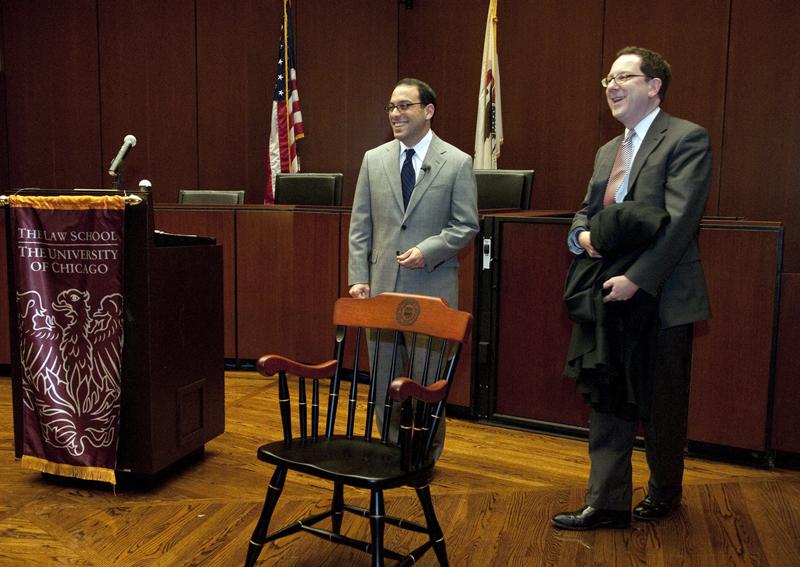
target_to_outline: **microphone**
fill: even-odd
[[[429,164],[425,164],[421,166],[420,170],[420,178],[421,180],[423,176],[430,171],[431,167]]]
[[[118,153],[111,163],[108,172],[112,176],[118,176],[118,170],[121,166],[127,154],[132,147],[136,145],[137,141],[134,135],[129,134],[124,137],[124,142]]]

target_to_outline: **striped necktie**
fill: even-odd
[[[407,208],[416,180],[416,176],[413,165],[412,160],[415,150],[413,149],[408,149],[405,151],[406,155],[405,160],[401,169],[401,182],[404,206],[404,208]]]
[[[635,130],[629,130],[623,142],[620,144],[606,189],[603,202],[604,207],[614,204],[616,200],[616,195],[630,167],[633,153],[633,138],[635,135]]]

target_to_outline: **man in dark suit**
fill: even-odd
[[[478,230],[477,189],[470,156],[436,136],[430,126],[436,109],[436,96],[430,86],[418,79],[403,79],[395,86],[385,110],[395,139],[365,153],[354,196],[349,235],[349,292],[352,297],[365,298],[385,292],[403,292],[444,298],[453,309],[458,307],[458,254],[474,237]],[[380,364],[388,366],[391,344],[381,348]],[[381,396],[385,394],[388,383],[376,383],[377,391]],[[415,367],[425,360],[418,356]],[[378,412],[378,423],[382,424],[382,413]],[[386,372],[379,371],[379,377],[389,376]],[[443,435],[445,427],[440,427],[437,434]],[[441,450],[440,443],[435,451],[437,457]],[[400,358],[407,358],[404,351]]]
[[[602,282],[605,309],[624,309],[642,298],[656,301],[646,340],[635,341],[637,351],[626,355],[643,362],[637,367],[640,375],[626,377],[635,392],[634,403],[638,413],[592,409],[589,440],[590,470],[588,493],[583,508],[554,515],[552,524],[561,529],[583,530],[605,527],[620,528],[630,526],[632,490],[631,453],[640,417],[644,425],[647,460],[650,471],[647,497],[632,510],[638,520],[656,520],[670,514],[680,505],[687,420],[693,322],[710,318],[706,286],[699,256],[697,233],[710,187],[711,156],[707,131],[698,125],[671,116],[660,109],[670,80],[670,66],[661,55],[645,48],[629,47],[620,50],[603,84],[612,115],[625,126],[625,132],[599,149],[582,209],[574,217],[568,243],[572,253],[602,260],[602,253],[592,245],[591,219],[602,208],[624,201],[644,203],[666,210],[671,220],[625,271]]]

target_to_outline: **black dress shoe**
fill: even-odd
[[[680,505],[680,497],[673,500],[663,501],[657,500],[649,495],[636,505],[633,511],[633,517],[638,520],[649,521],[660,519],[668,516],[676,510]]]
[[[631,518],[631,513],[627,510],[606,510],[592,507],[587,505],[575,512],[567,512],[556,514],[552,519],[553,525],[559,528],[569,530],[590,530],[598,528],[626,528],[630,526]]]

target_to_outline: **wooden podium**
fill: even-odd
[[[154,229],[151,194],[146,191],[128,192],[143,199],[141,204],[127,206],[125,214],[124,339],[122,369],[122,393],[117,471],[151,477],[190,454],[202,452],[205,443],[224,432],[224,389],[222,249],[212,238],[157,233]],[[21,457],[23,439],[20,359],[16,312],[16,293],[8,207],[5,207],[11,349],[11,366],[16,456]],[[32,189],[20,193],[28,195],[60,195],[68,191]],[[69,194],[121,194],[110,190],[74,190]]]

